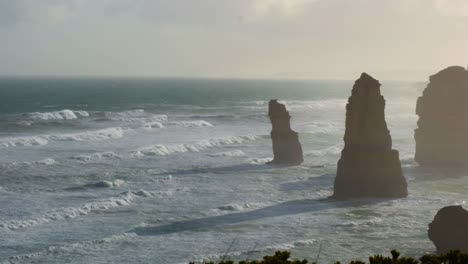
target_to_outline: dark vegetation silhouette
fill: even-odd
[[[274,159],[268,163],[270,164],[287,165],[299,165],[304,161],[302,147],[298,138],[298,133],[292,130],[290,126],[290,121],[291,117],[289,113],[286,109],[285,105],[278,103],[276,99],[269,102],[269,109],[268,114],[270,118],[272,126],[271,136],[273,148]]]
[[[468,99],[468,71],[464,68],[460,66],[453,66],[445,69],[430,77],[430,82],[425,89],[422,96],[418,98],[416,112],[419,117],[418,127],[415,131],[416,150],[415,155],[416,162],[423,166],[448,167],[468,167],[468,142],[465,137],[468,133],[468,104],[466,103]]]
[[[368,262],[360,261],[352,261],[348,264],[424,264],[468,264],[468,254],[461,253],[460,251],[451,251],[446,254],[437,255],[429,254],[424,255],[418,259],[410,257],[400,257],[400,253],[392,249],[390,257],[379,255],[368,256]],[[291,254],[287,251],[277,251],[273,256],[264,256],[262,260],[242,261],[237,262],[239,264],[309,264],[308,260],[290,260]],[[202,262],[205,264],[233,264],[237,263],[231,260],[223,260],[220,262]],[[310,262],[310,264],[319,264],[316,262]],[[335,262],[335,264],[341,264],[341,262]],[[195,262],[191,262],[188,264],[195,264]]]
[[[334,186],[334,198],[341,199],[367,197],[379,197],[398,198],[407,196],[407,184],[402,172],[398,151],[392,149],[392,140],[385,119],[385,100],[381,94],[379,82],[364,72],[360,78],[356,81],[346,107],[346,128],[344,138],[345,145],[340,159],[337,166],[337,173]]]

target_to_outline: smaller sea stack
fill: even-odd
[[[461,206],[447,206],[438,211],[432,223],[430,223],[428,233],[429,237],[437,248],[438,253],[442,254],[454,250],[459,250],[465,253],[468,253],[468,212]]]
[[[416,150],[415,155],[415,159],[421,166],[432,167],[453,167],[464,168],[468,167],[468,142],[467,138],[468,132],[468,70],[459,66],[452,66],[441,71],[430,77],[430,82],[417,102],[416,112],[419,117],[418,127],[415,131]]]
[[[333,197],[339,199],[372,197],[391,198],[407,197],[407,184],[402,172],[398,151],[392,149],[392,140],[385,119],[385,101],[380,91],[380,83],[364,72],[360,78],[356,81],[346,107],[346,128],[344,138],[345,145],[340,159],[337,166],[337,174],[335,180]]]
[[[269,102],[269,115],[272,126],[271,136],[272,140],[274,159],[267,164],[290,165],[300,165],[303,161],[303,153],[301,145],[298,138],[298,133],[292,130],[290,126],[290,121],[291,117],[283,104],[278,103],[276,99]]]

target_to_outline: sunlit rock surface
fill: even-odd
[[[268,163],[270,164],[293,165],[300,165],[303,161],[303,151],[296,132],[291,129],[290,124],[290,116],[284,105],[277,102],[277,100],[271,100],[269,103],[269,115],[272,126],[271,136],[272,140],[274,159]]]
[[[443,70],[436,74],[430,77],[430,82],[417,102],[416,114],[419,115],[418,127],[415,131],[416,148],[415,159],[420,165],[427,166],[451,166],[464,167],[468,166],[468,72],[464,67],[454,66]]]
[[[438,253],[446,253],[451,250],[460,250],[468,254],[468,212],[461,206],[447,206],[438,211],[433,221],[429,226],[428,234],[430,239],[432,240],[437,249]]]
[[[346,109],[346,129],[344,139],[345,146],[338,164],[334,188],[334,198],[341,199],[367,197],[382,197],[395,198],[407,196],[407,184],[402,172],[398,151],[392,149],[392,140],[385,119],[385,101],[380,92],[380,83],[364,72],[354,85]]]

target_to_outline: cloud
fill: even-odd
[[[222,24],[237,23],[240,19],[246,22],[254,23],[271,19],[291,19],[305,11],[304,7],[313,2],[329,0],[195,0],[86,0],[40,0],[0,0],[0,24],[15,23],[62,22],[72,18],[80,18],[100,20],[111,20],[117,17],[131,17],[148,23],[167,24],[215,25]]]
[[[0,0],[0,24],[13,24],[17,22],[20,18],[24,11],[24,8],[23,1],[19,0],[18,1],[4,0]]]
[[[434,4],[437,11],[444,15],[455,16],[468,16],[468,1],[466,0],[434,0]]]
[[[248,12],[247,18],[251,21],[256,21],[271,17],[279,18],[283,19],[288,18],[292,18],[300,14],[304,11],[306,6],[311,3],[318,1],[316,0],[253,0]]]

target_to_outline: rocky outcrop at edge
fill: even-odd
[[[430,82],[417,102],[416,114],[419,116],[418,127],[415,131],[416,150],[415,155],[415,159],[420,165],[430,167],[468,167],[468,88],[468,72],[464,67],[454,66],[445,69],[430,77]]]
[[[460,250],[465,253],[468,253],[468,212],[461,206],[447,206],[438,211],[432,223],[430,223],[428,233],[429,237],[437,248],[438,253],[442,254],[454,250]]]

